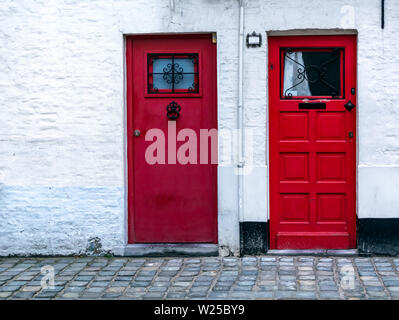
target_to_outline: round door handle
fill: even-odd
[[[136,129],[135,131],[134,129],[133,135],[136,137],[140,136],[141,133],[140,130]]]

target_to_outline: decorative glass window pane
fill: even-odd
[[[312,96],[342,97],[343,89],[343,63],[343,50],[338,48],[331,49],[286,49],[282,51],[284,61],[283,70],[283,87],[282,94],[284,98],[290,98],[294,96],[301,97]]]
[[[148,54],[148,92],[160,94],[167,93],[199,93],[198,54]]]

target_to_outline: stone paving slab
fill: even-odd
[[[373,300],[390,299],[399,299],[399,258],[385,257],[356,257],[274,256],[267,255],[251,257],[155,258],[88,257],[14,258],[0,258],[0,300],[13,299],[147,299],[155,300],[166,299],[303,299],[349,299],[369,299]]]

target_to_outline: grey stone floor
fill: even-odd
[[[231,257],[173,258],[115,258],[93,257],[15,258],[0,258],[0,299],[399,299],[399,258],[381,257],[351,257],[269,256],[235,258]],[[55,280],[53,288],[51,279]]]

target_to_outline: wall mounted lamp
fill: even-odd
[[[248,48],[250,48],[261,47],[262,43],[262,39],[261,34],[257,34],[255,31],[251,34],[247,34],[246,39],[246,43]]]

